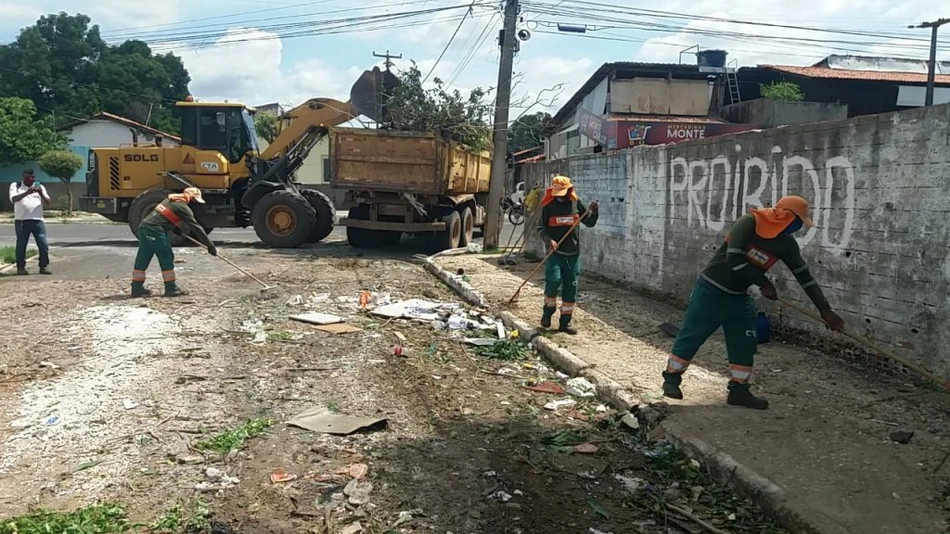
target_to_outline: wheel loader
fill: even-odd
[[[269,247],[291,248],[325,239],[334,227],[336,215],[333,202],[321,192],[303,187],[296,179],[296,174],[311,150],[332,128],[362,115],[379,123],[385,120],[384,95],[397,86],[399,80],[389,72],[374,68],[363,73],[351,88],[349,101],[343,102],[327,98],[314,98],[282,115],[279,134],[264,150],[260,150],[253,121],[253,109],[239,103],[185,101],[176,103],[181,122],[181,146],[132,143],[115,148],[92,148],[89,152],[85,195],[80,198],[80,206],[85,211],[101,214],[111,221],[127,223],[135,235],[142,220],[170,193],[193,187],[201,188],[206,204],[196,208],[196,218],[208,233],[216,227],[253,227],[260,240]]]

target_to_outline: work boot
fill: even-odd
[[[47,267],[41,267],[39,272],[43,275],[51,275],[53,274],[49,268]]]
[[[559,328],[559,332],[568,334],[569,335],[577,335],[578,331],[570,325],[570,317],[565,318],[565,317],[561,315]]]
[[[758,410],[763,410],[768,409],[770,403],[766,399],[754,396],[748,388],[735,388],[728,391],[727,404],[734,406],[740,406]]]
[[[543,312],[540,324],[543,328],[548,329],[552,326],[552,319],[556,309],[555,307],[549,307],[545,306],[543,309]]]
[[[677,400],[682,400],[684,397],[681,389],[679,385],[664,382],[663,387],[663,396]]]
[[[17,271],[17,275],[20,276],[27,275],[29,274],[27,270],[24,268],[18,268]]]
[[[131,286],[131,297],[136,298],[150,296],[152,292],[144,287],[144,282],[133,282]]]
[[[187,292],[178,287],[175,282],[165,284],[165,290],[164,297],[172,297],[185,296],[189,294]]]

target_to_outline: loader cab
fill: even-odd
[[[214,151],[220,152],[232,165],[238,163],[250,152],[259,153],[259,147],[252,115],[244,105],[233,103],[200,103],[192,101],[176,103],[180,113],[182,145],[195,147],[199,150]]]

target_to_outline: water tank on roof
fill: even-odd
[[[703,67],[724,68],[726,64],[727,52],[723,50],[703,50],[697,53],[697,62],[698,66]]]

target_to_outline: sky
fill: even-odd
[[[129,0],[0,0],[0,39],[7,43],[42,14],[64,11],[89,15],[107,41],[116,44],[133,37],[149,42],[155,51],[180,54],[192,78],[190,90],[198,99],[239,101],[254,106],[275,102],[291,107],[313,97],[347,98],[350,87],[362,71],[384,62],[373,54],[393,53],[394,69],[406,69],[414,61],[422,72],[465,92],[475,87],[492,88],[497,85],[499,53],[496,39],[502,23],[501,2],[488,0],[226,0],[164,0],[157,2]],[[908,25],[950,16],[950,10],[938,13],[935,0],[863,0],[859,9],[849,0],[671,0],[661,3],[625,0],[523,0],[518,28],[531,34],[515,57],[512,118],[534,111],[555,112],[602,63],[614,61],[693,63],[695,47],[726,50],[740,67],[761,64],[811,65],[829,54],[881,55],[927,59],[930,29],[908,29]],[[937,58],[950,61],[950,27],[942,28]],[[585,27],[584,34],[558,32],[557,24]]]

